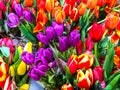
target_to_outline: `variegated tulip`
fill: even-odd
[[[73,86],[70,84],[64,84],[63,86],[62,84],[61,90],[74,90]]]

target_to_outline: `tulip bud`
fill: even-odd
[[[26,7],[32,7],[34,3],[34,0],[24,0],[24,3]]]
[[[67,4],[65,3],[63,7],[63,9],[65,13],[66,16],[70,15],[70,11],[71,12],[73,7],[69,4]]]
[[[94,59],[93,55],[88,53],[85,53],[78,56],[78,68],[83,69],[83,68],[87,69],[91,67],[93,64]]]
[[[89,35],[91,39],[95,42],[99,42],[102,38],[105,31],[105,30],[101,24],[94,23],[90,29],[89,30]]]
[[[68,60],[68,66],[70,70],[71,73],[74,74],[77,72],[78,64],[77,59],[78,59],[76,55],[71,55]],[[73,67],[74,67],[74,68],[73,69]]]
[[[85,45],[86,43],[86,49],[90,51],[94,48],[94,44],[92,40],[90,39],[92,38],[87,38],[86,41]]]
[[[57,10],[55,14],[55,18],[56,22],[60,24],[64,22],[65,16],[65,12],[62,10]]]
[[[80,40],[78,44],[77,43],[76,48],[78,55],[80,55],[81,54],[84,47],[84,45],[82,41]]]
[[[28,51],[26,52],[32,53],[32,43],[31,42],[27,42],[27,43],[24,48],[24,51]]]
[[[23,12],[22,7],[20,4],[15,4],[14,8],[15,10],[15,11],[19,17],[23,16]]]
[[[106,28],[107,28],[111,30],[115,29],[119,21],[119,14],[115,12],[112,12],[110,13],[106,16],[106,19],[105,24]]]
[[[15,75],[15,70],[13,66],[11,65],[9,68],[9,75],[12,77],[16,76]]]
[[[107,3],[109,7],[114,7],[117,3],[118,5],[118,1],[120,0],[107,0],[106,3]]]
[[[88,0],[87,5],[88,8],[93,9],[97,6],[97,4],[98,0],[93,0],[95,1],[91,0]]]
[[[79,13],[80,15],[84,15],[84,14],[86,11],[87,5],[83,3],[80,3],[79,7],[78,8]]]
[[[74,7],[71,12],[70,14],[70,18],[75,21],[77,21],[79,18],[79,13],[78,9]]]
[[[103,75],[104,71],[102,67],[100,66],[98,66],[94,68],[93,71],[94,82],[98,80],[101,81],[103,81]]]
[[[20,90],[29,90],[29,84],[23,84],[20,88]]]
[[[76,1],[77,0],[65,0],[65,3],[69,4],[73,6],[75,5]]]
[[[92,87],[93,81],[93,74],[91,69],[86,70],[85,74],[80,68],[77,72],[77,77],[78,83],[78,87],[81,88],[89,89],[90,87],[91,85]]]
[[[70,84],[64,84],[63,86],[62,84],[61,90],[74,90],[73,86]]]
[[[20,76],[25,74],[26,72],[27,66],[22,60],[17,69],[17,74],[20,75]]]
[[[55,4],[54,0],[46,0],[46,2],[45,7],[48,12],[51,12],[52,11],[54,7],[54,2]]]

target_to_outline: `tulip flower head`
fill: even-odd
[[[26,7],[32,7],[34,3],[34,0],[24,0],[24,3]]]
[[[61,90],[74,90],[73,86],[70,84],[64,84],[63,86],[62,84]]]

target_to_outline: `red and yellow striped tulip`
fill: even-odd
[[[74,90],[73,86],[70,84],[64,84],[61,88],[61,90]]]

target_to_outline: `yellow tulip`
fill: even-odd
[[[20,88],[20,90],[28,90],[29,88],[29,84],[23,84]]]
[[[14,77],[15,75],[15,71],[13,66],[11,65],[9,69],[9,72],[10,76]]]
[[[32,44],[33,43],[29,42],[25,45],[24,50],[25,51],[26,51],[30,53],[32,53]]]
[[[27,66],[22,60],[17,69],[17,74],[20,75],[24,75],[26,71],[27,67]]]

